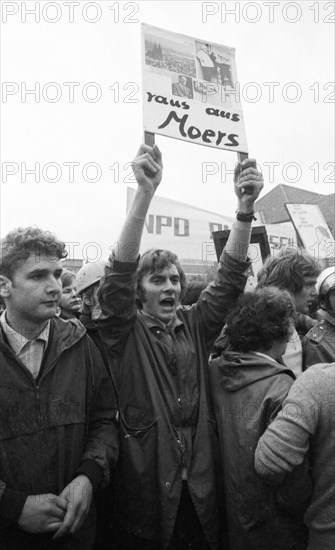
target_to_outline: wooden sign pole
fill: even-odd
[[[248,153],[240,152],[237,153],[238,158],[238,162],[241,163],[246,159],[248,158]],[[251,186],[247,186],[245,187],[244,187],[242,192],[245,194],[252,194],[253,192],[253,188],[252,190]]]
[[[155,143],[155,135],[154,133],[145,131],[144,134],[144,143],[152,147]]]
[[[248,153],[240,152],[237,153],[238,158],[238,162],[240,163],[247,158],[248,158]]]

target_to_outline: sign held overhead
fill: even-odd
[[[237,87],[237,77],[234,48],[175,33],[142,23],[143,110],[144,126],[145,131],[212,147],[244,153],[248,152],[242,108]]]

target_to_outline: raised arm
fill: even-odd
[[[128,213],[118,241],[114,246],[110,259],[106,267],[105,276],[101,282],[99,290],[99,305],[95,309],[92,317],[98,329],[101,337],[108,349],[111,357],[115,363],[114,376],[118,385],[119,381],[119,359],[123,354],[124,346],[131,331],[137,314],[134,289],[139,249],[146,216],[151,201],[162,177],[162,157],[158,147],[154,146],[141,145],[132,165],[133,171],[138,183],[138,188],[132,205]]]
[[[120,261],[129,262],[136,261],[138,254],[146,216],[153,196],[162,178],[162,156],[157,144],[152,147],[142,144],[132,164],[132,169],[138,184],[138,186],[133,203],[128,213],[117,244],[113,250],[113,254],[114,258]]]
[[[254,218],[254,204],[258,197],[264,185],[262,173],[257,168],[256,160],[252,158],[248,158],[241,163],[237,164],[234,175],[235,193],[238,199],[237,214],[237,219],[233,225],[225,249],[228,254],[238,260],[242,261],[246,261],[248,247],[250,243],[251,229],[251,223]]]
[[[228,240],[219,262],[218,270],[213,282],[203,291],[195,307],[184,314],[190,316],[195,315],[203,327],[205,339],[209,350],[224,324],[226,316],[236,303],[239,295],[243,292],[247,278],[247,271],[250,266],[250,262],[246,261],[251,232],[251,223],[254,217],[254,202],[258,197],[263,186],[262,174],[256,169],[256,161],[252,159],[247,159],[235,167],[234,179],[235,193],[238,199],[237,218],[234,223]]]

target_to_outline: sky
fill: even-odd
[[[126,188],[136,186],[129,165],[143,139],[141,65],[141,22],[199,39],[235,48],[237,71],[250,156],[255,157],[263,172],[265,183],[264,194],[280,184],[291,185],[319,193],[334,193],[334,30],[335,10],[333,2],[239,1],[217,2],[185,1],[90,2],[84,1],[1,2],[1,174],[1,236],[16,226],[37,225],[54,232],[67,243],[70,257],[99,259],[117,239],[126,211]],[[236,206],[231,173],[237,159],[235,152],[221,150],[156,135],[156,142],[163,153],[164,169],[163,180],[156,194],[232,217]]]

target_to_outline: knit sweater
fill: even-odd
[[[309,531],[308,550],[334,550],[335,546],[335,363],[314,365],[302,374],[294,383],[284,403],[282,410],[260,439],[255,454],[255,467],[258,474],[266,481],[277,484],[281,482],[285,474],[301,463],[310,447],[311,453],[312,475],[314,484],[314,488],[310,504],[304,519]]]

